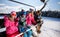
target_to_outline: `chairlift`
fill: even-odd
[[[24,3],[18,1],[12,0],[8,0],[19,4],[25,5],[31,7],[33,7],[35,10],[36,12],[36,8],[34,6]],[[47,3],[49,0],[45,1],[47,0],[39,0],[44,3],[44,6],[38,11],[42,11],[45,7]],[[25,33],[24,31],[23,33],[21,33],[16,36],[14,37],[16,37]],[[32,29],[29,29],[25,32],[27,32]]]

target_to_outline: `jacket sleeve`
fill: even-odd
[[[8,18],[7,16],[4,16],[4,25],[5,27],[9,27],[9,23]]]
[[[15,25],[18,26],[18,22],[15,22]]]
[[[35,19],[33,17],[31,20],[33,25],[34,24],[35,26],[36,22]]]

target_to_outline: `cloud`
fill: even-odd
[[[20,9],[24,9],[26,11],[30,8],[27,8],[23,6],[14,6],[2,5],[0,8],[0,13],[10,13],[12,11],[16,11],[17,12],[22,10]]]
[[[49,4],[47,5],[46,5],[42,11],[46,11],[49,10],[50,6]],[[43,3],[42,5],[38,6],[36,6],[36,11],[41,9],[44,5]]]
[[[6,4],[0,4],[0,6],[4,6]]]
[[[7,13],[7,14],[11,12],[12,11],[17,11],[15,12],[20,11],[20,8],[22,7],[18,6],[8,6],[4,4],[0,4],[0,13]]]
[[[60,4],[60,2],[57,3]]]
[[[43,5],[37,6],[36,7],[36,11],[41,9],[42,8],[44,4]]]

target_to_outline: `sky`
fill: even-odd
[[[33,7],[30,7],[20,4],[13,2],[12,2],[8,0],[0,0],[0,13],[4,12],[2,13],[6,12],[11,13],[9,12],[14,10],[15,11],[20,11],[21,9],[28,10],[30,10],[28,9]],[[56,10],[60,11],[60,0],[49,0],[49,1],[46,6],[43,10],[44,11],[52,10],[52,11]],[[14,0],[17,1],[22,2],[33,6],[37,9],[36,10],[42,9],[40,8],[42,7],[44,3],[43,3],[39,0]]]

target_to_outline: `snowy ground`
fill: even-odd
[[[47,17],[43,17],[44,23],[42,26],[41,31],[42,31],[40,35],[39,33],[39,37],[60,37],[60,18],[53,18]]]
[[[43,17],[43,20],[44,22],[42,26],[41,31],[42,31],[41,34],[38,34],[38,37],[60,37],[60,18],[53,18],[47,17]],[[1,28],[0,31],[1,32],[2,32]],[[5,30],[4,27],[3,30]]]

